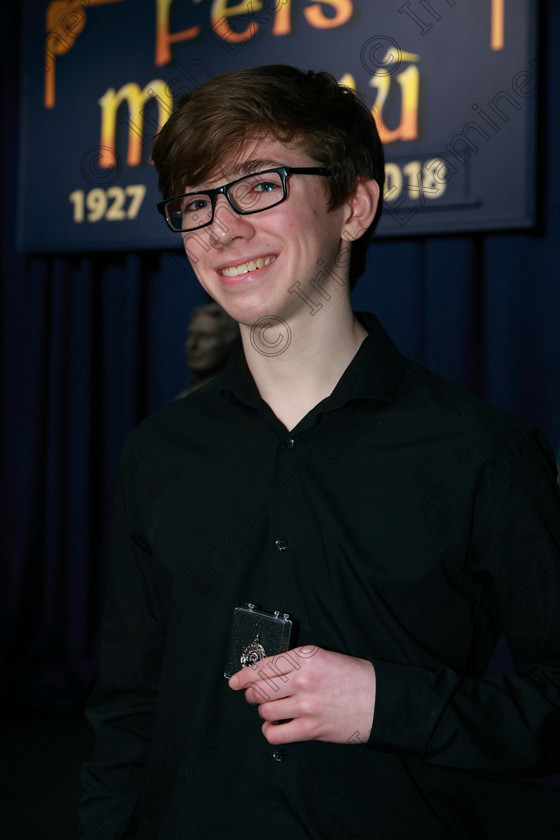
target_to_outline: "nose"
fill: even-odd
[[[254,233],[254,229],[250,215],[241,215],[236,212],[224,195],[218,195],[216,199],[213,221],[211,225],[212,233],[212,237],[215,245],[223,245],[238,237],[247,238],[251,238]]]

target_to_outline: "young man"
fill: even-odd
[[[559,816],[556,796],[520,779],[556,771],[560,738],[560,508],[553,461],[540,433],[401,356],[373,315],[353,313],[349,289],[363,269],[366,249],[380,213],[384,160],[374,121],[365,106],[328,76],[277,65],[237,71],[217,77],[185,97],[156,140],[153,155],[165,200],[159,206],[169,226],[180,234],[197,280],[239,324],[241,341],[220,378],[151,416],[133,433],[123,454],[117,483],[113,551],[108,589],[101,675],[87,712],[97,734],[95,755],[85,767],[81,838],[247,838],[309,840],[515,837],[521,822],[502,807],[504,795],[531,808],[533,829]],[[295,629],[287,652],[270,656],[261,623],[253,625],[224,680],[234,609],[250,603],[242,614],[289,613]],[[519,673],[484,676],[501,631],[507,636]]]

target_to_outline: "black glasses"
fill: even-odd
[[[281,166],[248,175],[214,189],[185,194],[165,200],[157,204],[158,211],[162,214],[170,229],[175,232],[183,232],[195,230],[211,224],[213,220],[217,195],[224,195],[234,211],[240,215],[246,215],[261,212],[279,204],[287,198],[287,177],[293,174],[317,175],[327,177],[332,174],[328,169],[320,167],[291,167]]]

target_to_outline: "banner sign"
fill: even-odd
[[[242,67],[286,62],[304,69],[328,70],[342,83],[357,90],[376,117],[386,153],[385,211],[378,230],[382,237],[531,227],[534,218],[537,81],[537,4],[528,0],[321,0],[51,0],[23,0],[21,160],[18,213],[20,250],[31,252],[90,251],[100,249],[174,248],[180,245],[154,207],[160,198],[150,152],[153,139],[183,94],[217,74]]]

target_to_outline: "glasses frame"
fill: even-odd
[[[323,167],[296,167],[280,166],[248,174],[216,188],[186,193],[163,200],[157,204],[157,210],[164,218],[170,230],[175,233],[182,233],[201,229],[209,225],[214,221],[216,202],[217,195],[223,195],[236,213],[240,215],[248,215],[266,211],[285,201],[288,195],[287,190],[287,178],[293,174],[302,174],[331,177],[333,172]],[[281,198],[264,208],[243,210],[237,207],[230,195],[231,188],[245,179],[256,176],[269,174],[270,173],[278,173],[281,177],[283,192]],[[178,229],[171,225],[167,208],[170,203],[179,199],[187,198],[191,196],[208,196],[211,204],[211,219],[198,226]]]

